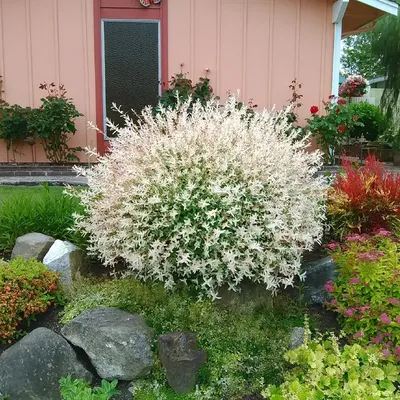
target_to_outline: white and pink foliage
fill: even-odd
[[[76,218],[77,227],[89,236],[91,250],[99,255],[110,268],[121,258],[126,262],[131,273],[139,278],[163,282],[168,289],[182,281],[195,284],[204,293],[215,299],[219,287],[226,285],[235,290],[244,279],[263,283],[268,290],[276,291],[281,285],[291,285],[295,277],[301,275],[300,265],[302,252],[311,248],[322,236],[325,208],[324,201],[326,191],[323,178],[316,178],[315,174],[321,165],[320,152],[307,152],[308,138],[294,141],[297,131],[287,136],[290,126],[286,112],[256,112],[252,118],[248,116],[246,106],[238,110],[233,96],[225,105],[211,100],[204,109],[198,103],[190,113],[187,104],[182,104],[178,110],[162,110],[161,114],[154,117],[150,108],[143,110],[140,123],[136,126],[126,115],[124,128],[110,127],[118,131],[118,137],[111,142],[111,154],[99,158],[99,164],[91,169],[79,171],[88,177],[89,189],[77,192],[87,213]]]

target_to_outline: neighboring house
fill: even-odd
[[[294,78],[303,83],[303,117],[308,113],[309,106],[319,104],[331,94],[338,92],[341,42],[343,36],[354,33],[386,13],[397,14],[397,4],[388,0],[257,0],[160,0],[146,8],[140,3],[154,0],[0,0],[0,73],[4,79],[4,95],[7,102],[37,106],[41,95],[38,86],[42,81],[63,83],[79,109],[85,116],[78,121],[78,131],[70,145],[96,147],[103,153],[110,141],[103,135],[87,129],[87,121],[93,121],[103,130],[105,115],[111,116],[110,106],[113,101],[127,109],[132,108],[138,111],[147,104],[154,104],[160,91],[166,87],[170,76],[180,71],[187,72],[192,79],[208,74],[216,93],[223,96],[228,91],[236,92],[239,88],[244,100],[252,99],[260,107],[282,107],[290,96],[289,84]],[[19,156],[20,161],[32,161],[30,148]],[[5,146],[0,146],[0,162],[9,160]],[[37,161],[46,161],[39,145],[35,147]]]
[[[370,88],[369,86],[368,97],[370,98],[375,100],[371,102],[377,105],[380,105],[382,96],[385,88],[386,78],[386,77],[381,76],[383,77],[377,77],[369,80]]]

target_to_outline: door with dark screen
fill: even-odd
[[[112,108],[113,102],[124,111],[129,113],[132,118],[136,120],[135,113],[140,113],[143,108],[149,105],[156,106],[161,89],[160,40],[160,24],[158,20],[143,20],[103,19],[102,24],[103,100],[103,111],[104,117],[110,119],[117,125],[123,125],[123,121],[120,115]],[[105,133],[107,138],[111,138],[116,134],[104,125]]]

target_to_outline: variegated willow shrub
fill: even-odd
[[[275,291],[282,285],[290,285],[300,273],[301,254],[321,238],[324,213],[325,186],[322,178],[314,178],[321,163],[321,154],[307,151],[307,138],[295,140],[297,132],[287,135],[290,124],[287,119],[288,112],[262,112],[249,115],[247,107],[236,108],[236,98],[232,97],[224,105],[213,99],[203,105],[186,103],[173,110],[161,108],[160,113],[154,116],[151,108],[145,108],[137,125],[124,115],[126,125],[122,128],[110,125],[119,135],[111,143],[111,154],[99,158],[99,164],[92,169],[80,171],[88,177],[89,189],[78,193],[86,213],[76,217],[77,227],[87,235],[92,251],[98,253],[107,266],[113,267],[120,259],[125,261],[131,273],[143,280],[162,281],[168,289],[182,281],[194,284],[200,292],[216,298],[219,287],[226,285],[235,290],[244,279],[261,282],[270,290]]]

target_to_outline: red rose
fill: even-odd
[[[312,106],[310,109],[311,114],[315,114],[318,113],[319,109],[317,106]]]
[[[340,132],[344,132],[346,130],[345,126],[341,125],[338,127],[338,129]]]
[[[338,102],[339,105],[343,105],[347,104],[346,100],[342,99],[338,100]]]
[[[333,95],[330,95],[329,98],[329,100],[331,100],[335,98],[337,96]]]
[[[336,113],[339,114],[340,114],[341,111],[339,107],[336,108]]]

